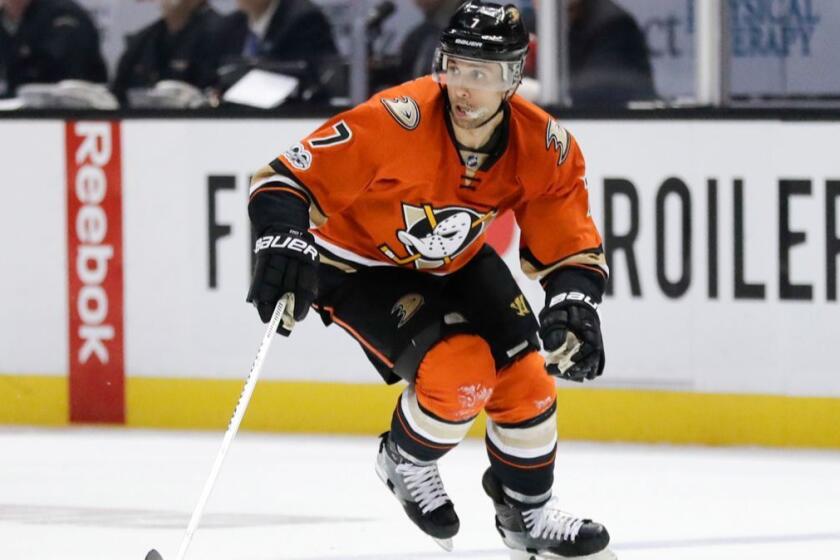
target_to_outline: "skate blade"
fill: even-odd
[[[453,538],[444,539],[434,538],[433,536],[433,540],[443,549],[448,552],[453,552],[454,548]]]
[[[454,549],[453,538],[443,539],[432,537],[433,540],[443,549],[448,552],[452,552]],[[396,496],[396,493],[390,483],[386,473],[380,467],[378,463],[375,466],[375,471],[378,476],[388,487],[392,493]]]
[[[384,470],[380,467],[379,463],[377,462],[374,466],[376,474],[381,481],[387,485],[388,483],[388,479],[387,475]]]
[[[510,559],[513,560],[562,560],[566,559],[571,560],[617,560],[617,555],[608,548],[596,553],[584,556],[569,557],[552,554],[543,555],[516,550],[511,552]]]

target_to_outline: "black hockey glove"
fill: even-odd
[[[547,355],[546,363],[549,373],[571,381],[581,382],[593,379],[601,375],[605,364],[604,350],[597,308],[600,302],[600,290],[590,282],[579,282],[579,276],[574,272],[557,282],[553,282],[555,289],[548,289],[546,306],[540,314],[540,337]],[[575,290],[574,285],[580,286]]]
[[[256,264],[247,300],[255,305],[264,324],[268,323],[280,298],[287,294],[291,294],[289,302],[277,332],[285,337],[290,334],[295,322],[303,320],[317,295],[317,276],[318,252],[314,244],[314,238],[308,231],[287,227],[266,230],[257,240],[255,246]]]

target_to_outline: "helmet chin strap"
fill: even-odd
[[[503,108],[507,101],[504,98],[500,103],[496,111],[494,112],[486,119],[474,128],[480,128],[488,123],[492,120],[501,112],[502,112]]]
[[[510,102],[510,98],[515,94],[517,89],[519,89],[519,84],[516,84],[516,86],[508,91],[502,101],[493,113],[493,114],[488,117],[479,125],[475,128],[480,128],[494,119],[500,113],[504,110],[506,105]],[[446,86],[442,84],[438,84],[440,91],[443,95],[443,98],[450,116],[452,115],[452,105],[449,101],[449,96],[446,92]]]
[[[507,104],[518,88],[518,83],[517,86],[511,89],[505,96],[495,111],[486,119],[474,128],[479,128],[487,124],[495,118],[499,113],[503,111],[506,104]],[[443,93],[447,108],[450,114],[452,113],[452,107],[447,94],[446,93],[446,86],[440,85],[439,87]]]
[[[480,124],[475,128],[479,128],[485,125],[494,119],[499,113],[503,111],[506,104],[508,104],[510,99],[514,94],[518,87],[518,83],[517,86],[512,89],[508,92],[500,103],[498,107],[495,112],[493,112],[491,116],[486,119]],[[451,113],[451,106],[450,111]]]

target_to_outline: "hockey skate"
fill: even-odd
[[[444,550],[452,551],[453,547],[452,538],[459,530],[460,523],[454,507],[445,490],[439,474],[436,462],[421,462],[402,451],[390,440],[388,431],[382,435],[376,463],[376,471],[379,477],[388,487],[400,502],[409,518],[424,532],[433,538]]]
[[[511,560],[541,560],[564,559],[587,560],[616,560],[616,555],[606,548],[609,543],[609,535],[605,527],[588,519],[581,519],[558,509],[555,497],[545,504],[532,510],[523,510],[513,505],[506,498],[501,484],[488,468],[483,477],[482,482],[485,491],[494,503],[496,514],[496,526],[504,542],[511,550]]]

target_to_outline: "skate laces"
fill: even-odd
[[[534,538],[539,538],[574,542],[585,521],[559,509],[556,505],[557,499],[553,498],[540,508],[523,512],[523,518],[529,528],[530,533]]]
[[[436,463],[425,465],[418,465],[408,462],[403,462],[396,465],[396,471],[402,476],[406,486],[424,514],[436,509],[446,503],[449,499],[442,482]]]

